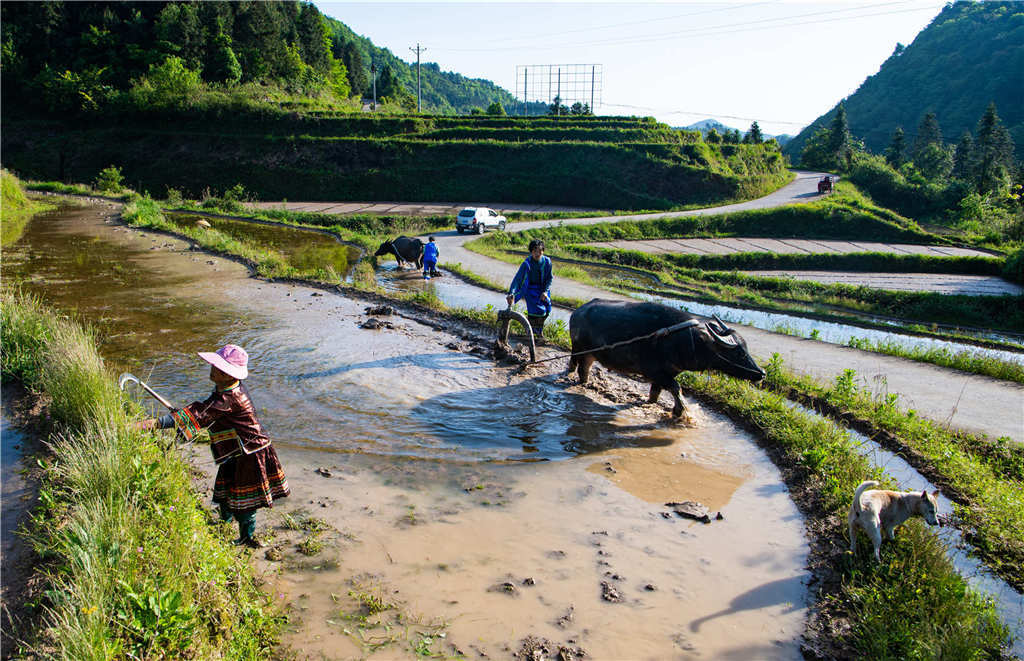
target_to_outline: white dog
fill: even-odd
[[[883,533],[887,539],[894,539],[895,528],[912,516],[921,516],[931,525],[939,525],[936,517],[938,489],[930,494],[926,491],[918,492],[900,492],[888,490],[866,490],[880,484],[875,481],[865,481],[858,486],[853,499],[848,518],[850,541],[850,551],[854,553],[856,542],[856,525],[860,526],[873,541],[875,558],[880,562],[880,549]]]

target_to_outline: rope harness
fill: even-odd
[[[533,361],[528,364],[538,364],[555,360],[567,357],[573,357],[604,350],[614,348],[647,339],[664,337],[671,333],[688,328],[700,325],[702,323],[694,318],[686,321],[678,323],[668,327],[662,328],[647,334],[629,339],[605,345],[592,349],[571,353],[557,355],[549,358]],[[692,346],[693,339],[691,332],[690,338]]]

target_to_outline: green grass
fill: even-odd
[[[22,184],[15,175],[3,169],[0,173],[0,245],[7,246],[18,240],[21,236],[26,225],[33,215],[51,209],[52,205],[47,203],[31,200],[25,196]]]
[[[69,127],[59,122],[25,118],[4,125],[9,144],[20,148],[5,151],[5,161],[37,179],[65,177],[87,182],[111,164],[109,154],[116,153],[124,177],[135,189],[158,196],[170,187],[197,198],[206,186],[223,192],[239,183],[264,199],[385,200],[495,199],[617,209],[671,209],[695,203],[710,204],[736,199],[753,199],[776,189],[791,177],[781,153],[772,145],[712,145],[686,142],[680,133],[654,125],[636,128],[649,136],[637,142],[635,134],[605,134],[584,126],[579,140],[556,141],[551,129],[523,130],[499,140],[493,129],[463,121],[459,140],[425,137],[429,122],[406,117],[379,136],[371,123],[349,118],[290,121],[287,117],[248,113],[242,108],[218,118],[215,113],[172,113],[156,122],[156,117],[124,115],[115,128],[108,126]],[[170,139],[191,153],[190,168],[182,168],[164,147]],[[61,152],[76,151],[63,174],[55,171]],[[569,130],[569,120],[554,132]]]
[[[1000,575],[1019,590],[1024,587],[1024,500],[1024,448],[1010,439],[989,439],[951,430],[903,406],[898,394],[873,391],[858,383],[855,372],[847,370],[831,384],[823,384],[807,376],[798,376],[786,370],[780,357],[776,353],[768,363],[766,384],[772,390],[811,402],[834,416],[866,421],[863,431],[896,451],[962,504],[957,505],[957,513],[979,556]]]
[[[990,377],[1024,384],[1024,365],[982,355],[978,352],[969,350],[953,352],[946,348],[927,348],[921,347],[907,348],[895,343],[880,340],[874,341],[852,337],[847,344],[853,348],[906,358],[915,361],[928,363]]]
[[[39,576],[44,588],[37,603],[33,631],[19,632],[37,650],[45,650],[46,658],[69,659],[141,658],[204,658],[265,659],[276,640],[282,620],[256,585],[246,558],[239,556],[226,541],[231,532],[213,522],[192,488],[189,466],[152,434],[132,430],[125,412],[126,402],[96,351],[94,335],[77,324],[47,310],[34,300],[5,290],[1,300],[4,379],[18,378],[48,402],[52,430],[39,492],[40,504],[32,517],[28,536],[40,562]]]
[[[867,545],[861,544],[856,558],[848,555],[837,557],[840,580],[824,590],[813,617],[829,623],[845,621],[850,627],[825,625],[823,634],[862,658],[885,659],[974,659],[997,658],[1008,633],[988,601],[968,587],[952,566],[935,536],[916,520],[904,525],[896,542],[883,546],[883,565],[877,565]],[[877,479],[894,486],[858,452],[847,433],[828,420],[790,408],[783,396],[716,373],[684,373],[679,379],[685,389],[756,430],[776,463],[793,468],[788,488],[812,494],[810,510],[804,513],[814,521],[815,533],[841,549],[849,545],[845,537],[845,516],[853,492],[861,480]]]

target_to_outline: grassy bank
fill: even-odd
[[[898,539],[883,546],[883,564],[876,564],[869,545],[861,544],[856,557],[846,553],[845,517],[853,491],[863,479],[878,479],[892,487],[896,485],[858,453],[848,434],[832,422],[791,408],[784,397],[741,381],[711,373],[685,373],[679,378],[687,392],[713,405],[754,430],[774,462],[781,468],[791,495],[806,517],[813,535],[811,564],[816,579],[817,603],[808,623],[808,649],[827,658],[916,659],[997,659],[1008,633],[986,599],[969,588],[946,557],[942,543],[919,521],[913,520],[901,528]]]
[[[32,299],[5,291],[0,299],[3,344],[2,377],[18,379],[47,402],[52,427],[39,496],[40,506],[33,515],[29,538],[37,554],[42,588],[32,597],[37,617],[35,630],[18,632],[26,647],[12,652],[60,659],[159,658],[267,659],[282,621],[255,583],[248,561],[227,542],[233,532],[213,522],[191,485],[189,466],[155,436],[131,430],[124,399],[97,352],[93,334],[70,320],[51,312]]]
[[[12,244],[20,238],[29,219],[34,215],[49,209],[51,205],[31,200],[25,196],[22,184],[17,177],[6,170],[1,170],[0,175],[0,245],[5,246]]]
[[[681,133],[636,119],[634,129],[602,129],[570,117],[549,128],[520,122],[501,130],[459,117],[459,125],[439,128],[436,122],[414,119],[383,127],[383,135],[361,118],[339,117],[293,121],[283,117],[272,121],[242,112],[225,117],[196,117],[183,113],[157,121],[152,117],[127,118],[112,130],[110,123],[81,121],[73,126],[51,121],[17,120],[7,123],[2,137],[5,160],[34,178],[90,180],[116,156],[130,187],[159,195],[172,188],[197,198],[207,186],[221,192],[240,183],[264,199],[345,200],[434,200],[483,199],[619,209],[670,209],[691,203],[713,204],[724,200],[756,198],[778,188],[791,176],[774,142],[761,145],[688,143]],[[60,155],[71,152],[76,157],[62,160]]]
[[[874,393],[864,384],[860,384],[853,370],[847,370],[831,384],[823,384],[809,377],[796,375],[784,369],[781,358],[776,354],[768,364],[766,385],[772,390],[809,405],[856,428],[906,459],[958,503],[957,515],[972,544],[986,563],[1018,590],[1024,589],[1024,447],[1007,438],[991,439],[953,431],[902,406],[897,393]]]
[[[1001,360],[987,356],[976,350],[951,351],[947,348],[909,347],[890,341],[851,337],[845,345],[853,348],[903,358],[917,362],[927,363],[961,371],[1024,384],[1024,365]],[[788,327],[778,326],[770,330],[778,333],[818,340],[819,333],[816,329],[807,333]]]

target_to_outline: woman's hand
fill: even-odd
[[[132,423],[131,428],[134,430],[150,430],[155,428],[157,420],[153,418],[148,418],[150,419],[146,419]]]
[[[541,302],[548,303],[549,301],[549,297],[547,293],[541,293],[540,298]]]
[[[512,294],[508,294],[506,297],[506,301],[509,306],[513,305],[514,298]]]

